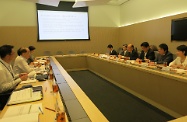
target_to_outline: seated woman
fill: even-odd
[[[179,68],[184,69],[187,65],[187,57],[186,59],[187,53],[187,46],[185,45],[181,45],[177,47],[177,51],[176,55],[177,53],[177,58],[169,64],[169,66],[175,68]]]

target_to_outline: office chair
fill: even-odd
[[[69,51],[68,54],[75,54],[75,52],[73,51]]]
[[[43,55],[44,53],[44,56],[51,56],[51,52],[49,51],[44,51]]]
[[[58,51],[57,50],[56,55],[63,55],[63,52],[62,51]]]

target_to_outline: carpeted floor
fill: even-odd
[[[105,116],[110,122],[166,122],[166,121],[174,119],[174,118],[161,111],[150,105],[141,100],[125,91],[114,85],[102,78],[89,71],[75,71],[73,72],[68,72],[71,76],[77,83],[92,101],[99,109]],[[99,119],[98,122],[100,122]]]

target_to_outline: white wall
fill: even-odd
[[[0,0],[0,26],[37,26],[37,20],[36,7],[34,3],[25,1],[23,0]],[[120,7],[118,6],[105,5],[103,6],[93,6],[89,8],[90,26],[103,27],[116,27],[120,26]]]
[[[183,13],[187,12],[187,0],[130,0],[130,1],[124,4],[120,7],[120,25],[123,26],[135,23],[137,23],[145,21],[162,17],[166,16],[180,14],[178,13]]]
[[[119,6],[104,5],[100,6],[92,6],[89,8],[90,24],[92,26],[113,27],[119,27],[120,25],[120,6]]]

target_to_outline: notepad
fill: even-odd
[[[38,122],[38,116],[40,112],[39,107],[40,107],[43,112],[42,107],[42,103],[38,103],[40,104],[29,104],[16,106],[12,106],[8,108],[2,119],[0,119],[0,122]]]
[[[34,80],[28,79],[30,80],[23,81],[19,84],[23,84],[34,83],[38,80],[34,79]]]
[[[22,103],[35,101],[43,99],[42,98],[42,90],[40,91],[41,90],[37,90],[33,92],[33,88],[25,88],[27,89],[23,89],[18,91],[14,91],[11,95],[7,105],[10,105]]]
[[[16,116],[5,118],[0,119],[0,122],[38,122],[38,115],[40,114],[36,113],[33,113],[35,114],[28,114],[17,116]]]
[[[3,117],[3,118],[7,118],[10,117],[23,115],[27,114],[31,114],[38,113],[38,114],[42,112],[39,110],[40,107],[43,112],[42,105],[42,103],[38,103],[40,104],[29,104],[16,106],[12,106],[8,107],[7,111],[6,112]]]

